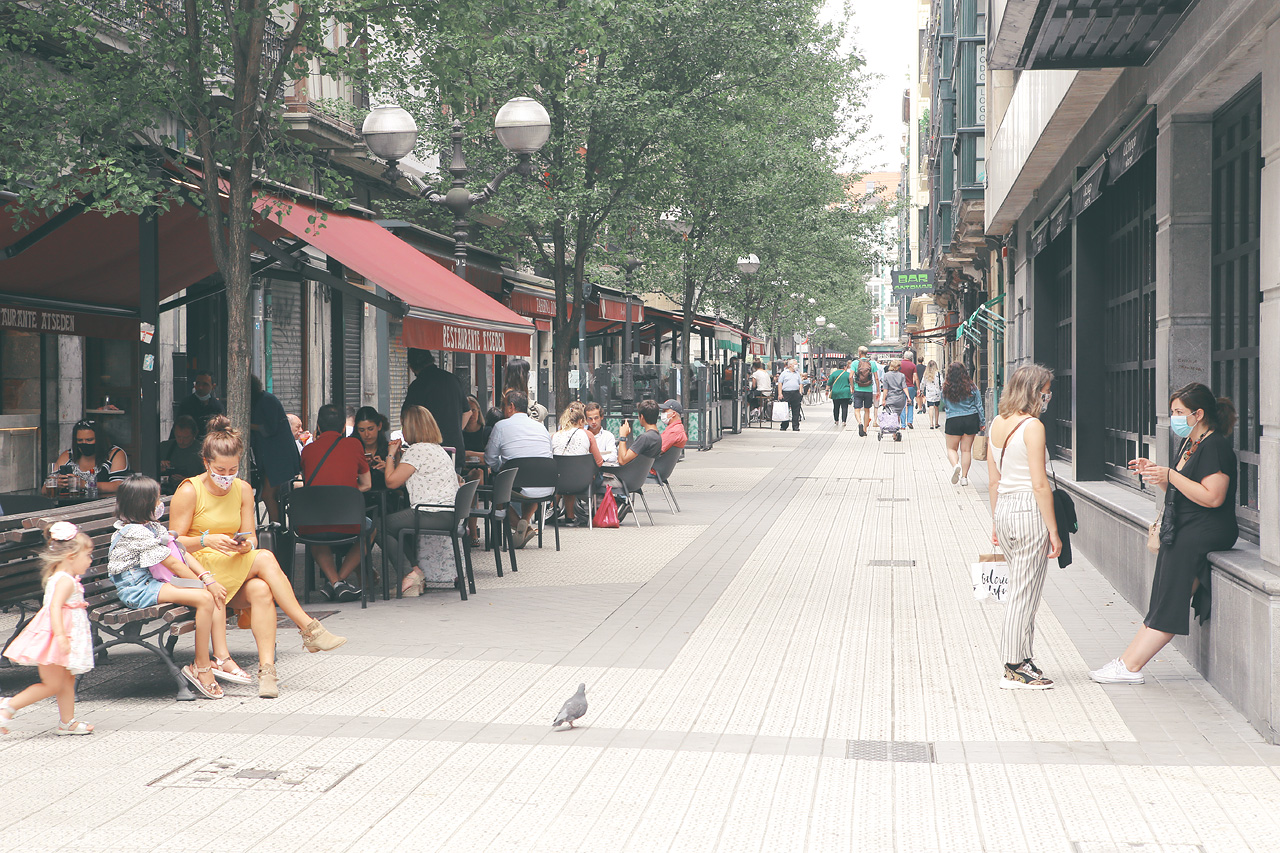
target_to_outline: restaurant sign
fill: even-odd
[[[501,330],[487,329],[408,316],[404,321],[402,336],[404,345],[413,348],[499,355],[530,357],[530,333]]]
[[[913,296],[933,292],[933,275],[932,270],[922,269],[913,269],[911,270],[898,270],[892,271],[893,296]]]
[[[20,306],[0,305],[0,328],[27,332],[88,337],[130,339],[139,335],[139,321],[118,317],[106,317],[89,314]]]
[[[557,313],[554,298],[541,296],[520,291],[516,291],[511,294],[510,301],[511,309],[522,315],[530,317],[555,317]]]

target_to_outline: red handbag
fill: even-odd
[[[593,526],[599,528],[616,528],[620,527],[616,502],[612,492],[612,487],[608,486],[593,519]]]

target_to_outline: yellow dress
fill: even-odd
[[[201,476],[187,479],[196,490],[196,504],[191,526],[186,535],[199,537],[204,532],[233,535],[240,530],[242,507],[242,488],[248,488],[248,484],[237,478],[226,495],[216,496],[210,493],[203,484]],[[196,558],[204,568],[209,570],[217,581],[226,588],[228,599],[234,597],[244,582],[259,551],[255,549],[243,554],[227,555],[209,546],[194,552]]]

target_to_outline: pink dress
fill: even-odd
[[[77,675],[90,671],[94,668],[93,645],[83,588],[79,580],[63,572],[55,572],[46,583],[43,606],[4,652],[4,656],[21,665],[59,665]],[[64,655],[58,647],[52,628],[50,606],[56,586],[64,577],[71,579],[75,588],[63,606],[63,624],[70,641],[70,652]]]

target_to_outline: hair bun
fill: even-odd
[[[224,414],[212,416],[207,423],[207,432],[222,432],[229,433],[233,432],[231,420]]]

